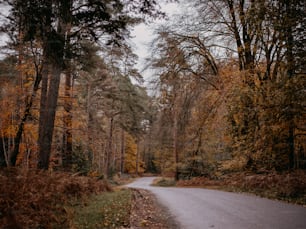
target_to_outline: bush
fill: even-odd
[[[154,186],[158,186],[165,187],[175,186],[176,184],[175,180],[172,178],[160,178],[156,179],[153,183]]]
[[[103,181],[92,178],[63,173],[52,173],[45,171],[30,170],[26,171],[13,168],[15,169],[6,169],[0,170],[0,228],[29,228],[33,229],[38,228],[69,228],[69,212],[65,206],[83,198],[93,193],[98,193],[104,191],[110,190],[110,187]]]
[[[83,146],[81,144],[77,144],[73,147],[72,158],[72,171],[75,172],[79,172],[80,174],[87,175],[90,171],[92,166],[91,162],[92,157],[92,153],[90,150],[89,152],[85,150]]]

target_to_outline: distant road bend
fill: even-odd
[[[183,229],[247,229],[306,229],[306,208],[301,206],[294,205],[249,195],[197,188],[174,188],[152,187],[150,185],[155,178],[153,177],[147,177],[138,179],[127,187],[136,188],[140,188],[150,190],[158,199],[163,205],[167,207]]]

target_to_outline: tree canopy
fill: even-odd
[[[139,59],[129,44],[131,28],[140,23],[165,16],[157,2],[153,0],[140,1],[124,0],[109,1],[91,0],[50,0],[46,1],[36,0],[21,1],[17,0],[0,1],[9,10],[1,24],[1,31],[10,37],[7,47],[12,51],[1,61],[0,82],[2,86],[0,95],[1,106],[7,108],[1,115],[1,165],[33,167],[37,160],[37,167],[43,169],[56,168],[87,173],[93,170],[110,177],[117,172],[136,172],[152,171],[173,175],[177,180],[197,176],[208,176],[213,177],[233,171],[250,171],[256,173],[275,170],[280,171],[305,169],[305,36],[305,4],[302,0],[254,1],[228,0],[182,1],[178,4],[185,10],[176,15],[174,19],[156,27],[155,36],[151,46],[152,53],[146,64],[156,85],[148,85],[141,72],[135,67]],[[155,95],[147,95],[147,86],[155,88]]]

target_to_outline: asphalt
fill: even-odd
[[[126,186],[133,188],[138,188],[150,190],[164,206],[168,208],[171,213],[180,225],[182,229],[246,229],[306,229],[306,209],[305,207],[267,199],[251,195],[226,192],[199,188],[166,188],[149,186],[156,177],[143,177]]]

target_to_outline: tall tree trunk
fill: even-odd
[[[173,148],[174,166],[174,177],[177,182],[179,180],[178,165],[178,120],[176,106],[174,106],[174,117],[173,134]]]
[[[93,127],[93,118],[91,112],[90,106],[91,102],[91,84],[92,83],[88,82],[87,87],[87,99],[86,104],[87,102],[86,111],[87,115],[86,119],[87,123],[87,151],[89,152],[91,150],[92,136],[91,132]]]
[[[124,168],[125,152],[125,136],[124,129],[121,129],[121,151],[120,166],[120,172],[123,173],[124,173]]]
[[[45,56],[44,63],[45,69],[42,78],[41,100],[40,105],[39,132],[38,145],[39,145],[38,166],[39,169],[48,169],[50,156],[51,155],[53,134],[57,104],[59,89],[61,72],[62,72],[64,65],[64,56],[67,37],[67,22],[69,21],[71,5],[71,1],[62,1],[58,2],[58,9],[61,14],[57,19],[58,21],[56,31],[52,28],[52,10],[54,7],[51,1],[47,1],[46,5],[49,11],[47,15],[44,29],[45,35],[43,43],[43,47]],[[48,74],[48,67],[49,69],[51,74]]]
[[[294,168],[295,156],[295,146],[294,129],[294,121],[292,117],[289,121],[289,125],[288,142],[288,149],[289,165],[289,169],[293,169]]]
[[[294,11],[292,8],[293,1],[289,0],[285,1],[284,1],[286,13],[285,24],[285,36],[286,48],[287,70],[287,75],[290,81],[293,76],[294,78],[294,71],[295,67],[293,50],[294,42],[293,31],[292,27],[294,23],[292,21]],[[295,148],[295,142],[294,131],[295,127],[293,110],[292,99],[292,98],[289,99],[290,103],[288,104],[289,108],[288,111],[289,113],[288,118],[289,122],[288,135],[288,149],[289,165],[289,169],[293,169],[294,167],[295,153],[294,154]]]
[[[70,68],[68,68],[66,72],[65,80],[64,105],[64,114],[63,121],[64,125],[63,142],[62,156],[63,168],[68,171],[71,170],[72,164],[72,112],[72,77]]]
[[[34,85],[34,91],[33,91],[31,96],[27,102],[25,110],[22,118],[18,126],[17,135],[16,133],[15,142],[15,146],[11,154],[10,155],[10,159],[9,161],[11,166],[15,166],[16,165],[17,157],[19,153],[20,144],[22,139],[22,135],[24,130],[24,126],[27,120],[31,113],[31,109],[33,104],[34,99],[35,99],[38,88],[38,86],[36,90]]]
[[[15,139],[15,143],[16,143],[13,150],[12,151],[8,156],[9,158],[7,162],[8,162],[7,166],[14,166],[16,165],[17,157],[19,152],[19,148],[21,140],[25,122],[29,114],[30,109],[32,105],[32,101],[26,101],[26,106],[24,114],[18,126],[18,128]],[[19,23],[18,40],[19,44],[17,48],[18,54],[18,66],[19,72],[18,70],[19,76],[19,82],[20,88],[24,93],[23,88],[24,90],[23,81],[23,76],[22,65],[24,58],[24,53],[23,36],[23,32],[21,28],[21,25]],[[20,104],[22,104],[18,102],[18,112],[20,112]]]
[[[239,60],[239,66],[240,70],[243,70],[245,67],[244,57],[243,52],[244,48],[240,37],[239,30],[235,13],[235,9],[234,5],[233,0],[227,0],[227,2],[229,9],[231,17],[231,28],[234,33],[234,35],[237,47],[238,54]]]
[[[62,161],[63,168],[68,171],[72,169],[72,88],[73,82],[71,60],[66,57],[65,53],[64,54],[63,60],[65,63],[65,67],[66,71],[65,78],[64,104],[64,115],[63,119],[64,127],[63,138]],[[70,46],[71,27],[72,15],[72,0],[66,0],[62,5],[62,9],[63,15],[61,19],[61,27],[62,31],[61,32],[64,36],[65,45],[64,50],[66,53]]]
[[[108,177],[112,176],[111,175],[112,170],[111,163],[112,154],[113,144],[113,125],[114,119],[112,116],[110,119],[109,140],[108,138],[108,147],[106,161],[105,175]]]
[[[139,146],[140,142],[139,144],[139,139],[137,136],[136,145],[136,175],[139,175],[139,149],[140,147]]]
[[[44,64],[42,74],[41,97],[40,100],[39,123],[39,134],[38,138],[39,156],[39,162],[38,167],[40,168],[42,166],[40,160],[43,160],[42,156],[43,152],[42,151],[44,148],[44,141],[45,129],[44,127],[45,123],[44,123],[47,118],[46,109],[47,111],[47,96],[48,88],[49,68],[49,63],[46,56],[45,58],[44,56]]]
[[[53,134],[55,118],[60,81],[61,69],[58,64],[52,63],[51,65],[52,75],[47,74],[43,74],[42,83],[42,91],[40,112],[39,127],[39,138],[38,142],[39,144],[39,148],[38,169],[48,169],[49,165],[49,161],[50,157],[52,144]]]

